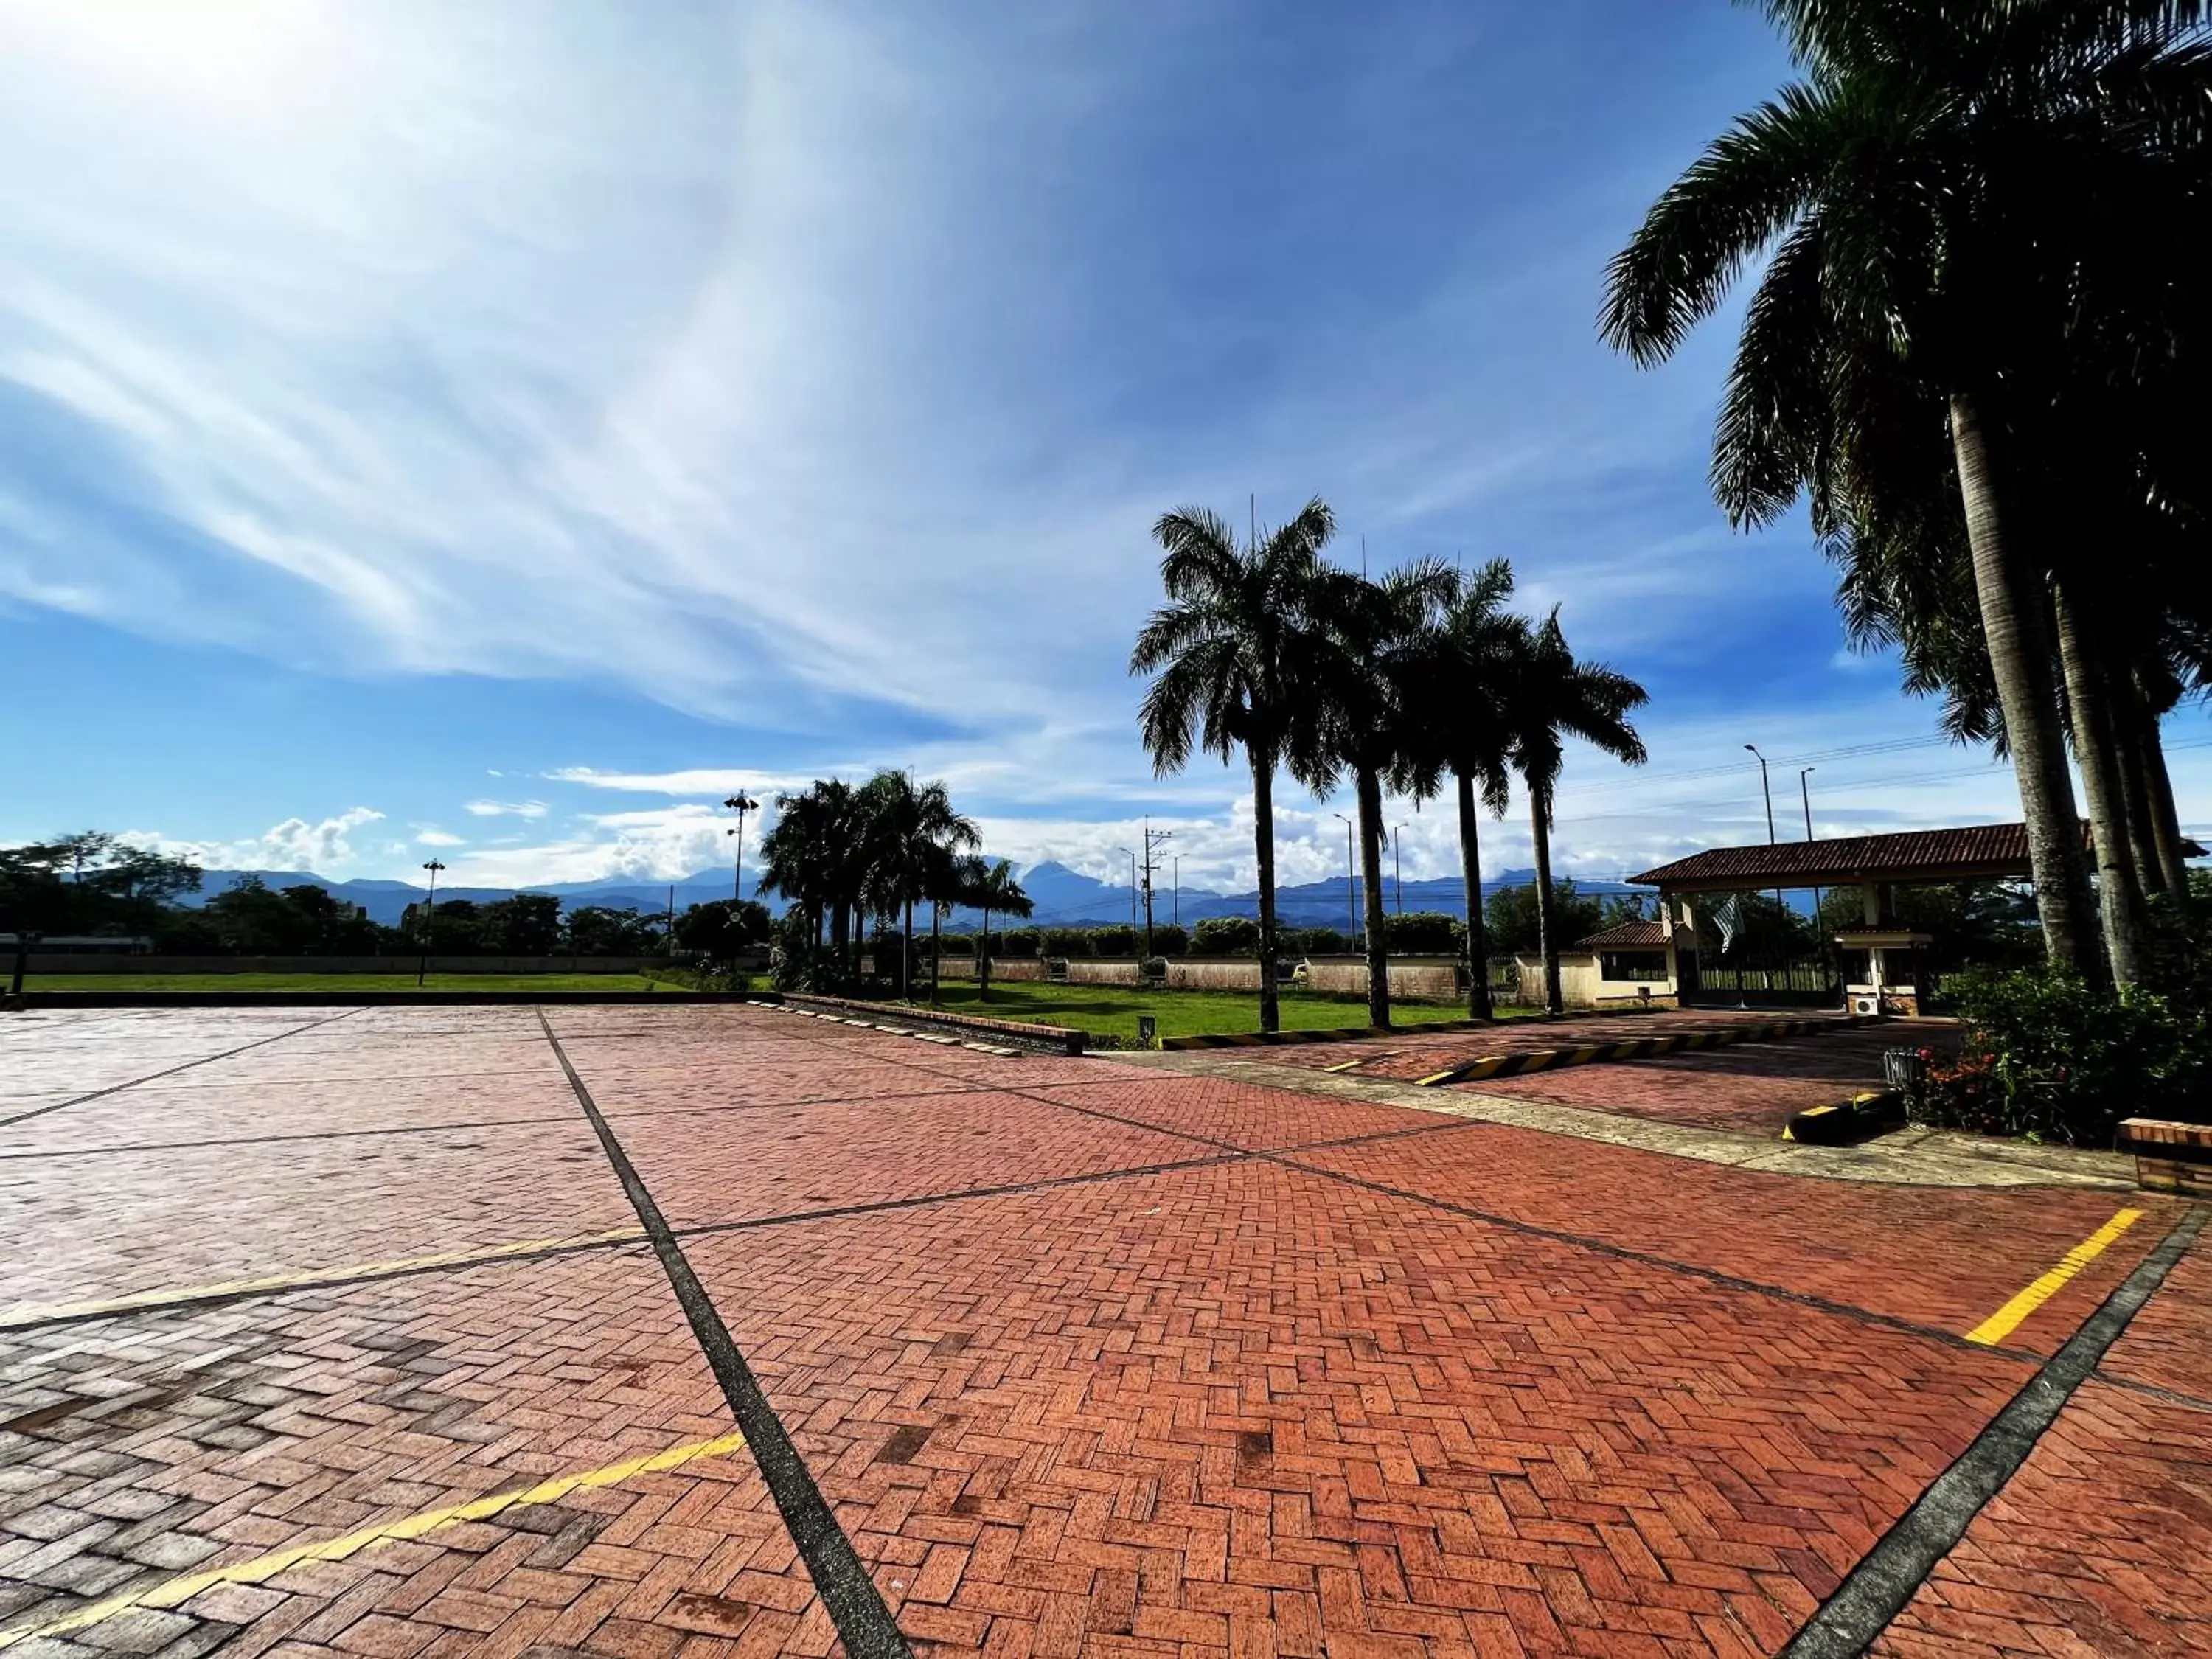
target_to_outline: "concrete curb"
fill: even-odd
[[[735,1004],[760,1000],[757,994],[673,990],[653,991],[423,991],[27,992],[15,998],[0,997],[0,1006],[16,1011],[91,1008],[323,1007]]]
[[[1085,1054],[1089,1034],[1072,1028],[1027,1024],[811,994],[787,993],[780,1000],[781,1006],[789,1012],[930,1039],[929,1027],[978,1036],[997,1036],[1060,1049],[1073,1057]],[[1012,1054],[1024,1050],[996,1046],[984,1051]],[[927,1028],[918,1032],[905,1030],[914,1025]]]
[[[1485,1057],[1466,1061],[1413,1081],[1417,1087],[1435,1087],[1589,1064],[1630,1061],[1667,1054],[1855,1027],[1874,1023],[1872,1016],[1827,1016],[1722,1028],[1702,1031]]]
[[[1161,1051],[1188,1051],[1233,1047],[1297,1045],[1308,1043],[1352,1042],[1392,1036],[1405,1036],[1435,1031],[1462,1031],[1490,1028],[1496,1021],[1470,1020],[1426,1022],[1409,1027],[1379,1027],[1369,1026],[1227,1034],[1204,1034],[1164,1039],[1159,1045]]]
[[[1845,1101],[1810,1108],[1793,1115],[1783,1130],[1782,1139],[1809,1145],[1846,1145],[1904,1124],[1905,1103],[1904,1095],[1895,1091],[1879,1091],[1858,1094]]]

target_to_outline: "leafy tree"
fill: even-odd
[[[1500,887],[1490,893],[1485,907],[1486,932],[1490,949],[1500,954],[1540,954],[1547,933],[1534,884]],[[1588,936],[1601,926],[1603,908],[1598,896],[1579,893],[1571,879],[1562,878],[1553,883],[1550,908],[1551,937],[1568,941]]]
[[[1251,955],[1258,951],[1262,939],[1262,926],[1253,919],[1239,916],[1203,918],[1195,924],[1192,935],[1193,952],[1201,956]]]
[[[561,901],[554,895],[522,893],[483,905],[478,916],[478,937],[484,949],[503,955],[549,956],[559,948],[562,929]]]
[[[0,930],[35,934],[105,934],[157,932],[165,906],[201,886],[201,870],[188,860],[153,852],[121,841],[106,832],[87,830],[51,842],[0,849]]]
[[[1391,951],[1411,955],[1462,955],[1465,950],[1466,926],[1460,919],[1443,912],[1407,912],[1385,916],[1384,926]]]
[[[903,772],[887,770],[876,774],[857,795],[861,842],[865,849],[863,896],[878,915],[902,917],[900,994],[910,1000],[914,904],[947,898],[962,885],[955,859],[979,845],[980,837],[973,822],[955,811],[945,785],[935,781],[918,786]]]
[[[1010,957],[1034,958],[1039,955],[1041,940],[1039,932],[1035,928],[1012,929],[1005,934],[997,947],[1000,953]]]
[[[1564,738],[1577,737],[1601,752],[1630,764],[1643,764],[1647,751],[1626,715],[1649,699],[1640,684],[1601,664],[1577,661],[1565,641],[1556,609],[1542,626],[1532,631],[1518,657],[1509,699],[1513,734],[1511,758],[1528,795],[1535,864],[1535,890],[1547,1008],[1555,1013],[1564,1009],[1558,962],[1563,933],[1551,905],[1550,841],[1554,791],[1565,762]]]
[[[1046,956],[1056,957],[1083,957],[1091,955],[1091,935],[1087,930],[1070,927],[1049,927],[1042,931],[1042,950]]]
[[[1156,954],[1164,957],[1182,957],[1190,949],[1188,931],[1177,923],[1158,924],[1152,930],[1153,947]]]
[[[1180,772],[1199,750],[1229,762],[1243,749],[1253,781],[1259,906],[1255,944],[1265,961],[1277,951],[1273,805],[1274,774],[1285,762],[1314,751],[1314,660],[1318,652],[1318,620],[1314,609],[1321,577],[1320,554],[1336,527],[1331,509],[1316,497],[1288,524],[1261,539],[1257,532],[1241,547],[1227,521],[1207,509],[1187,507],[1161,515],[1152,534],[1164,550],[1160,577],[1169,605],[1152,614],[1133,648],[1130,672],[1152,676],[1139,718],[1144,744],[1159,775]],[[1260,1026],[1264,1032],[1279,1029],[1279,998],[1272,971],[1261,974]]]
[[[1136,931],[1127,923],[1103,925],[1089,930],[1088,938],[1091,954],[1102,957],[1115,957],[1131,956],[1136,950]]]
[[[773,922],[766,907],[752,900],[719,900],[690,905],[676,920],[673,931],[676,945],[716,963],[727,963],[743,952],[769,941]]]
[[[661,945],[658,917],[641,915],[634,907],[583,906],[567,913],[564,927],[568,949],[579,957],[642,956],[655,953]]]

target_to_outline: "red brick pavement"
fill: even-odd
[[[2107,1377],[2179,1392],[2201,1399],[2212,1400],[2212,1249],[2201,1239],[2170,1273],[2163,1291],[2139,1312],[2102,1363],[2100,1371]]]
[[[0,1119],[32,1107],[128,1083],[179,1066],[205,1060],[241,1045],[301,1030],[333,1011],[243,1009],[178,1011],[125,1010],[28,1012],[11,1014],[0,1023]]]
[[[2207,1601],[2206,1563],[2212,1560],[2212,1410],[2166,1404],[2093,1380],[2081,1387],[2008,1485],[1991,1500],[1872,1651],[1892,1659],[1974,1659],[1978,1656],[2118,1659],[2212,1652],[2212,1601]],[[2212,1314],[2200,1301],[2195,1310],[2200,1322]]]
[[[2029,1372],[2021,1360],[1358,1188],[1328,1170],[1951,1331],[1972,1326],[2112,1214],[2110,1194],[1881,1188],[1759,1175],[1407,1110],[1053,1057],[1007,1060],[748,1008],[557,1009],[562,1042],[672,1218],[709,1225],[802,1205],[872,1203],[1277,1146],[1310,1170],[1259,1159],[694,1237],[686,1248],[908,1632],[926,1649],[1107,1655],[1771,1652]],[[727,1430],[728,1416],[651,1258],[623,1249],[0,1335],[2,1621],[177,1571]],[[0,1161],[8,1236],[38,1246],[0,1253],[0,1297],[39,1302],[614,1228],[633,1221],[530,1010],[381,1010],[0,1133],[0,1150],[76,1150]],[[835,1640],[749,1462],[696,1465],[204,1596],[176,1615],[141,1608],[58,1650],[448,1652],[824,1654]],[[2101,1382],[2081,1399],[1893,1637],[1928,1652],[1969,1614],[2102,1642],[2119,1589],[2179,1632],[2200,1532],[2203,1412]],[[2206,1280],[2192,1259],[2109,1358],[2113,1377],[2186,1392],[2206,1358]],[[2162,1232],[2173,1206],[2144,1200],[2149,1216],[2011,1339],[2047,1351]],[[1979,1598],[2027,1592],[2005,1549],[2049,1550],[2081,1511],[2095,1594],[2045,1575],[2001,1616]],[[234,1132],[318,1133],[341,1123],[394,1133],[216,1146]],[[198,1147],[98,1151],[151,1124]],[[1317,1141],[1423,1130],[1333,1150]],[[81,1058],[113,1062],[87,1026]]]
[[[285,1548],[732,1432],[728,1411],[652,1257],[640,1250],[292,1297],[277,1303],[18,1335],[0,1342],[0,1622],[33,1629],[82,1605]],[[830,1652],[834,1635],[748,1454],[741,1450],[331,1560],[295,1566],[264,1583],[214,1587],[173,1610],[141,1608],[35,1651],[263,1652],[402,1656],[566,1651],[635,1655]]]
[[[695,1241],[689,1252],[879,1581],[908,1569],[920,1576],[894,1603],[908,1633],[947,1650],[1418,1654],[1427,1651],[1728,1653],[1772,1650],[2027,1376],[2022,1363],[1706,1286],[1666,1271],[1454,1218],[1273,1164],[1248,1163],[1034,1196],[974,1200]]]
[[[1877,1026],[1734,1046],[1632,1062],[1594,1065],[1453,1086],[1470,1091],[1511,1098],[1531,1098],[1685,1125],[1768,1135],[1778,1134],[1793,1113],[1883,1086],[1882,1053],[1890,1048],[1934,1046],[1946,1056],[1956,1051],[1957,1035],[1948,1028]]]
[[[2128,1205],[2147,1215],[2007,1339],[2007,1346],[2051,1352],[2160,1238],[2176,1206],[2151,1196],[2072,1189],[1972,1190],[1817,1181],[1741,1170],[1501,1126],[1488,1126],[1477,1135],[1377,1144],[1300,1154],[1299,1161],[1527,1224],[1572,1234],[1964,1334]]]
[[[0,1161],[0,1203],[11,1238],[36,1241],[35,1250],[13,1255],[0,1286],[0,1318],[20,1313],[25,1305],[75,1302],[245,1278],[423,1255],[635,1225],[635,1217],[580,1113],[568,1127],[478,1128],[401,1138],[308,1141]]]

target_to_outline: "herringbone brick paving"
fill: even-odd
[[[1301,1153],[1299,1162],[1493,1214],[1962,1334],[2109,1219],[2120,1205],[2110,1193],[2053,1188],[2026,1194],[1817,1182],[1686,1160],[1492,1125],[1479,1139],[1376,1144]],[[2126,1200],[2146,1216],[2008,1338],[2008,1345],[2047,1354],[2055,1348],[2161,1237],[2176,1207],[2144,1194]]]
[[[729,1432],[727,1410],[650,1255],[633,1251],[328,1293],[297,1294],[260,1307],[148,1316],[11,1339],[0,1372],[0,1630],[37,1627],[89,1601],[485,1495]],[[608,1654],[760,1650],[827,1654],[834,1638],[758,1474],[742,1451],[332,1560],[295,1565],[264,1583],[216,1585],[173,1609],[142,1608],[52,1644],[55,1651],[192,1651],[222,1642],[223,1652],[514,1653],[547,1644]]]
[[[909,1638],[926,1651],[1338,1655],[1770,1652],[2032,1370],[2032,1362],[1879,1322],[1874,1314],[1953,1332],[1973,1324],[2111,1215],[2110,1194],[1893,1188],[1760,1175],[1409,1110],[1053,1056],[1007,1060],[755,1008],[551,1009],[548,1019],[672,1219],[691,1228],[802,1210],[917,1200],[920,1206],[690,1236],[684,1246]],[[729,1430],[728,1413],[649,1254],[617,1247],[0,1335],[0,1635],[113,1589]],[[195,1019],[148,1051],[114,1053],[160,1023],[69,1021],[58,1055],[0,1023],[0,1064],[40,1054],[37,1095],[73,1098],[84,1075],[131,1079],[292,1028],[300,1034],[1,1132],[1,1200],[0,1297],[40,1302],[623,1227],[634,1221],[530,1009],[375,1009],[321,1029],[307,1009],[252,1030]],[[16,1651],[827,1653],[836,1640],[755,1470],[742,1454],[651,1475],[109,1621]],[[2000,1586],[1978,1552],[2051,1548],[2072,1508],[2093,1514],[2094,1594],[2053,1585],[2005,1615],[2058,1654],[2135,1630],[2103,1605],[2124,1590],[2179,1638],[2187,1556],[2148,1534],[2159,1520],[2196,1550],[2203,1412],[2117,1385],[2178,1389],[2206,1347],[2202,1261],[2191,1259],[2059,1425],[1891,1635],[1923,1653]],[[2047,1352],[2163,1232],[2172,1206],[2154,1212],[2007,1341]],[[1463,1216],[1443,1203],[1650,1255],[1646,1261]],[[962,1189],[1102,1175],[1088,1183],[962,1199]],[[1735,1289],[1670,1261],[1772,1285]]]

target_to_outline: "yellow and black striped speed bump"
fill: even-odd
[[[1905,1097],[1896,1091],[1862,1092],[1844,1101],[1808,1109],[1793,1115],[1782,1133],[1784,1140],[1811,1145],[1839,1145],[1859,1139],[1905,1122]]]
[[[1584,1065],[1637,1060],[1668,1054],[1808,1034],[1866,1024],[1863,1017],[1794,1019],[1486,1057],[1465,1061],[1415,1080],[1416,1086],[1435,1087]]]

